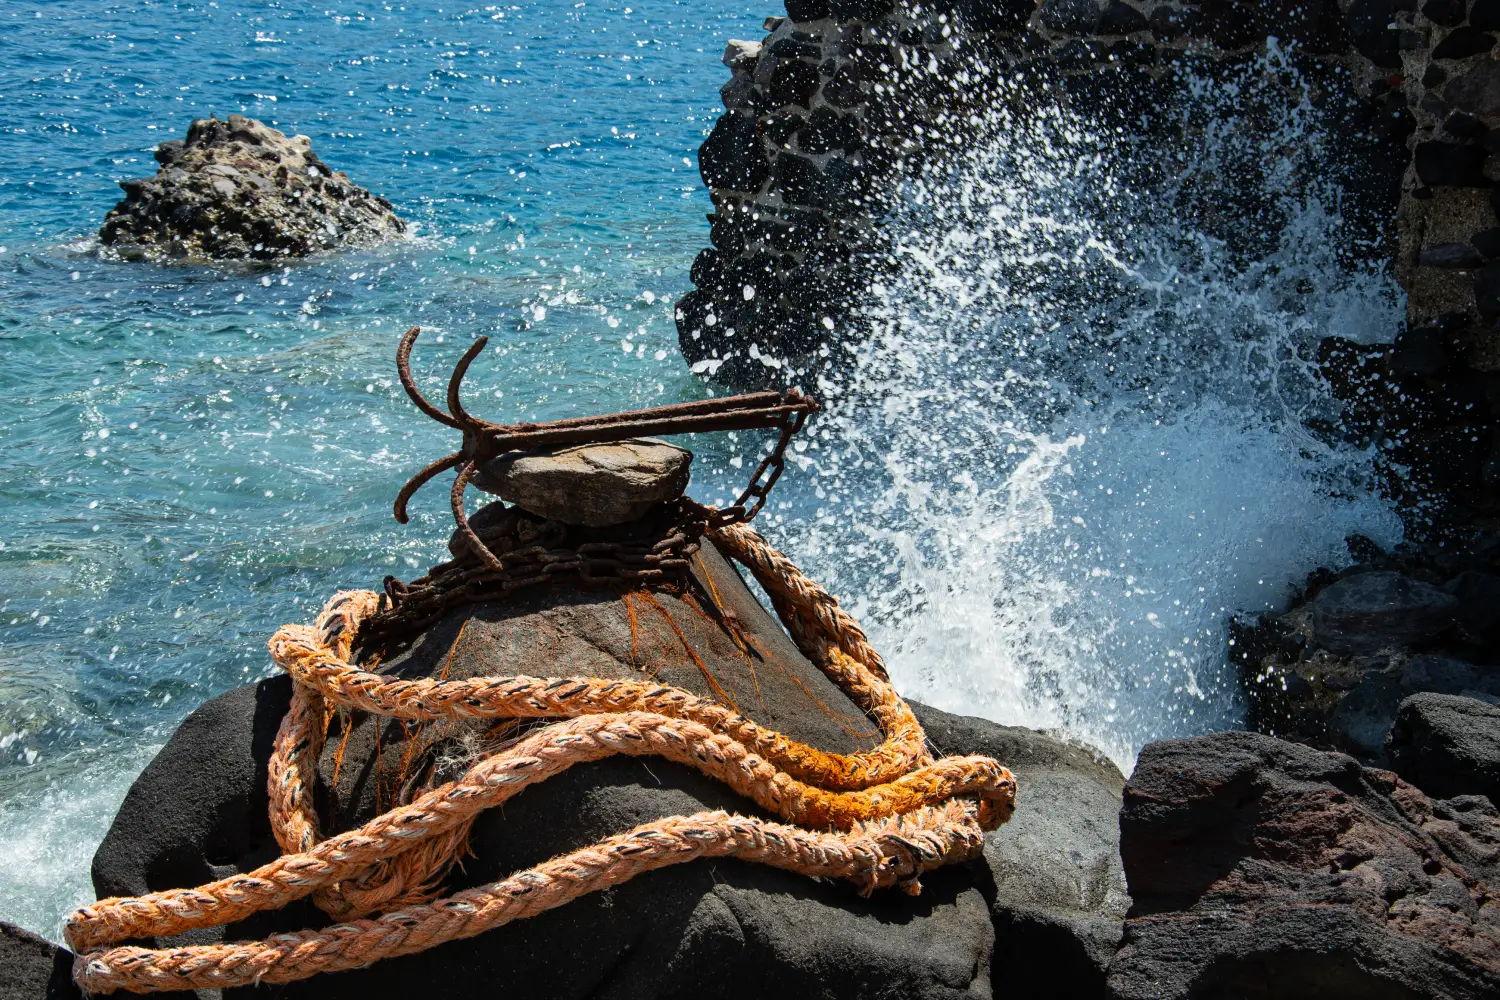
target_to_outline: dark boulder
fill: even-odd
[[[709,137],[701,146],[699,155],[700,169],[705,184],[714,189],[729,189],[750,192],[755,192],[769,175],[770,165],[760,145],[755,116],[749,114],[729,113],[719,119]]]
[[[1135,8],[1118,0],[1113,0],[1103,11],[1096,28],[1099,35],[1109,36],[1130,34],[1147,29],[1148,25],[1145,15]]]
[[[1476,698],[1449,694],[1419,693],[1402,702],[1389,736],[1388,751],[1394,769],[1403,777],[1435,796],[1483,795],[1500,804],[1500,706]]]
[[[1365,759],[1384,759],[1386,738],[1403,695],[1402,676],[1393,671],[1373,670],[1364,675],[1357,685],[1341,698],[1329,719],[1329,732],[1336,746]]]
[[[1413,657],[1406,664],[1400,682],[1402,697],[1423,692],[1478,697],[1482,700],[1500,698],[1500,667],[1479,665],[1446,656],[1425,654]]]
[[[1034,24],[1061,33],[1072,35],[1084,35],[1093,33],[1097,28],[1103,14],[1099,3],[1094,0],[1043,0],[1033,20]]]
[[[1434,187],[1446,186],[1459,187],[1489,187],[1490,183],[1483,173],[1487,153],[1480,147],[1439,141],[1417,143],[1414,162],[1417,176],[1424,184]]]
[[[1325,588],[1313,602],[1313,637],[1317,645],[1341,655],[1371,654],[1390,647],[1411,646],[1432,640],[1455,624],[1458,601],[1435,587],[1390,571],[1377,571],[1347,577]]]
[[[1120,1000],[1232,997],[1242,1000],[1310,1000],[1323,997],[1454,998],[1473,1000],[1500,995],[1500,861],[1493,846],[1500,837],[1500,815],[1486,799],[1472,797],[1437,802],[1387,771],[1363,767],[1352,758],[1249,733],[1225,733],[1147,745],[1125,790],[1121,819],[1121,853],[1133,901],[1122,947],[1109,968],[1110,993]]]
[[[989,876],[980,882],[992,909],[996,933],[991,979],[997,996],[1012,994],[1041,998],[1095,997],[1103,994],[1105,970],[1120,941],[1123,917],[1130,903],[1118,854],[1118,806],[1125,781],[1114,764],[1088,747],[1053,740],[1026,729],[998,726],[986,720],[954,716],[921,706],[914,706],[932,744],[941,752],[987,754],[1007,762],[1021,785],[1017,810],[1011,821],[987,839],[985,855]]]
[[[1462,573],[1443,588],[1459,601],[1457,614],[1461,626],[1474,639],[1493,644],[1500,640],[1500,576],[1473,570]]]
[[[74,955],[68,950],[11,924],[0,922],[0,1000],[82,1000],[84,995],[73,982],[71,974]]]
[[[1494,47],[1495,41],[1494,37],[1486,32],[1466,26],[1453,30],[1432,50],[1432,59],[1462,59],[1488,52]]]
[[[154,177],[120,182],[127,196],[107,215],[99,234],[101,243],[126,259],[206,258],[271,260],[345,246],[369,245],[398,237],[407,230],[389,202],[352,183],[344,173],[331,170],[312,150],[307,136],[288,136],[253,119],[231,114],[227,121],[200,119],[191,123],[186,140],[168,140],[155,151],[161,168]]]
[[[1041,735],[919,709],[935,744],[945,753],[992,752],[1013,757],[1031,815],[992,839],[985,861],[931,874],[916,899],[893,891],[864,900],[849,888],[738,861],[696,862],[663,870],[487,934],[355,971],[275,988],[277,997],[376,998],[430,989],[436,980],[451,997],[490,996],[499,982],[516,998],[717,996],[759,998],[780,993],[830,997],[990,997],[992,965],[1012,981],[1021,940],[1038,982],[1099,979],[1125,904],[1114,847],[1119,773],[1089,752]],[[278,677],[222,695],[194,713],[136,782],[95,860],[96,888],[101,895],[141,893],[251,869],[277,854],[266,813],[266,765],[272,737],[290,698],[289,681]],[[450,615],[379,669],[399,674],[585,673],[606,676],[652,676],[708,694],[708,682],[656,608],[637,598],[633,629],[628,608],[614,595],[556,587]],[[481,884],[656,817],[714,808],[756,813],[756,807],[694,771],[659,760],[618,758],[576,767],[525,792],[475,823],[469,855],[444,885],[448,890]],[[654,595],[740,710],[806,742],[844,752],[871,745],[872,728],[839,690],[804,660],[719,555],[706,548],[699,579],[710,579],[754,655],[746,655],[716,619],[666,593]],[[351,726],[337,782],[332,775],[343,722],[335,721],[321,767],[319,796],[324,830],[343,829],[369,818],[400,784],[401,753],[378,753],[376,723],[361,717]],[[311,905],[297,905],[226,928],[230,940],[327,922]],[[466,730],[434,728],[432,757],[462,755]],[[995,951],[996,924],[1016,934]],[[261,995],[248,987],[228,995]]]

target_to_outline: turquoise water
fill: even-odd
[[[772,5],[656,0],[502,5],[86,2],[26,7],[0,0],[0,121],[7,157],[0,185],[0,487],[7,502],[0,542],[0,917],[54,935],[63,913],[89,898],[88,860],[131,780],[184,714],[210,696],[270,671],[264,643],[279,624],[307,619],[333,590],[421,574],[452,530],[440,488],[420,495],[409,527],[394,524],[389,504],[408,475],[452,448],[451,433],[417,415],[396,385],[392,357],[400,330],[423,325],[414,368],[432,395],[474,335],[492,337],[469,379],[469,408],[495,420],[542,419],[677,401],[715,391],[690,376],[677,350],[672,307],[708,234],[695,150],[718,114],[724,40],[756,37]],[[1242,711],[1225,643],[1229,616],[1276,606],[1314,566],[1339,564],[1351,530],[1391,544],[1401,527],[1369,485],[1369,455],[1308,435],[1305,422],[1338,415],[1308,359],[1322,335],[1388,340],[1400,323],[1400,294],[1382,271],[1339,264],[1337,191],[1311,196],[1301,178],[1318,172],[1319,120],[1297,108],[1240,154],[1285,165],[1262,194],[1285,209],[1262,260],[1247,263],[1125,181],[1143,143],[1065,109],[1041,107],[996,126],[971,155],[912,184],[895,219],[897,265],[866,298],[875,342],[836,359],[846,381],[809,386],[830,404],[800,444],[761,526],[865,620],[904,691],[944,707],[1090,740],[1127,769],[1146,740],[1237,725]],[[417,228],[413,240],[276,267],[120,264],[99,256],[91,236],[119,194],[114,182],[152,171],[151,148],[207,113],[244,113],[309,137],[325,161],[391,201]],[[1205,149],[1164,150],[1171,178],[1231,154],[1248,80],[1198,88],[1181,112],[1225,123]],[[760,440],[696,440],[695,493],[713,502],[741,484]]]
[[[203,699],[267,671],[264,641],[280,623],[306,618],[335,588],[416,575],[437,556],[450,527],[440,490],[423,495],[411,526],[394,524],[389,504],[404,479],[453,443],[409,406],[394,379],[394,339],[410,323],[426,328],[415,363],[433,392],[473,335],[490,335],[493,347],[471,376],[471,406],[497,420],[544,418],[666,402],[702,393],[677,356],[671,304],[687,287],[687,267],[706,238],[708,200],[696,170],[696,147],[718,113],[724,39],[754,35],[765,13],[721,0],[456,5],[226,2],[0,4],[0,120],[7,165],[0,177],[0,484],[7,514],[0,526],[0,851],[0,916],[48,932],[86,888],[87,860],[127,782],[178,719]],[[95,255],[90,237],[120,194],[115,182],[154,171],[150,148],[208,113],[242,113],[308,136],[326,161],[390,200],[418,229],[412,242],[273,268],[156,266],[115,263]]]

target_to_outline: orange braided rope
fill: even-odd
[[[284,855],[254,871],[197,887],[95,902],[68,917],[65,938],[77,953],[74,978],[88,993],[143,992],[287,982],[419,951],[539,913],[655,869],[703,857],[737,857],[814,876],[848,878],[865,893],[895,884],[915,893],[921,873],[978,855],[984,834],[1010,818],[1016,787],[1012,773],[987,757],[930,758],[919,723],[889,684],[879,656],[837,602],[750,529],[738,525],[715,536],[726,552],[747,565],[764,587],[800,648],[881,726],[886,741],[867,754],[831,755],[765,729],[721,705],[666,685],[590,678],[491,677],[457,681],[389,679],[363,670],[348,661],[361,620],[377,607],[378,595],[361,591],[336,594],[313,627],[287,626],[270,641],[273,659],[294,678],[294,698],[277,737],[269,772],[272,826]],[[796,826],[714,811],[656,821],[482,887],[426,903],[480,813],[574,765],[615,755],[658,756],[693,767]],[[310,796],[329,703],[406,720],[564,718],[471,766],[467,773],[371,820],[356,830],[321,838]],[[159,949],[119,946],[117,942],[227,924],[308,896],[339,919],[398,905],[381,916],[254,941]]]

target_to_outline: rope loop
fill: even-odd
[[[391,678],[362,669],[351,657],[362,624],[380,611],[384,596],[368,591],[344,591],[331,598],[313,625],[285,625],[268,643],[274,661],[293,678],[293,700],[277,734],[268,770],[271,827],[284,854],[265,866],[201,886],[98,901],[69,915],[64,936],[76,954],[74,978],[88,994],[226,988],[256,983],[285,983],[417,952],[526,918],[656,869],[705,857],[732,857],[817,877],[847,879],[864,895],[892,886],[916,895],[922,873],[978,856],[986,833],[1010,819],[1017,785],[1011,772],[989,757],[931,757],[917,718],[891,685],[882,659],[839,603],[744,523],[731,523],[709,536],[759,580],[798,648],[879,725],[884,741],[869,752],[830,754],[760,726],[722,704],[664,684],[585,677],[489,676],[460,680]],[[481,813],[578,764],[618,755],[663,757],[716,778],[781,821],[714,811],[657,820],[480,887],[436,898],[448,869],[465,852],[470,828]],[[329,712],[356,710],[403,721],[555,719],[474,763],[467,771],[350,831],[323,836],[312,795]],[[159,949],[119,943],[228,924],[309,896],[340,923],[260,940]],[[466,419],[453,390],[449,405],[456,421]]]

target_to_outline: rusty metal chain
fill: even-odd
[[[755,518],[783,471],[787,446],[819,404],[795,388],[591,417],[508,425],[491,423],[468,414],[459,398],[462,379],[488,341],[481,336],[463,355],[449,380],[446,413],[421,395],[410,372],[410,351],[421,330],[414,326],[403,335],[397,350],[397,368],[404,390],[423,414],[464,434],[461,448],[418,472],[398,493],[394,510],[398,523],[408,523],[407,504],[420,487],[448,469],[458,468],[449,503],[458,529],[452,544],[455,560],[433,567],[426,576],[407,584],[388,576],[382,610],[365,621],[360,645],[401,641],[458,606],[500,599],[522,588],[567,577],[585,586],[634,585],[683,580],[705,533]],[[770,453],[763,457],[736,503],[721,510],[681,497],[636,524],[592,530],[537,518],[511,507],[492,524],[476,530],[464,511],[464,494],[471,478],[485,464],[511,451],[626,440],[648,435],[776,428],[780,434]]]

